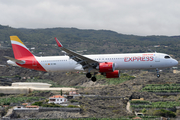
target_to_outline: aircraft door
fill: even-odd
[[[155,57],[155,62],[160,62],[160,54],[156,54]]]

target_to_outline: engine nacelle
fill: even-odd
[[[112,62],[105,62],[103,63],[99,63],[99,65],[97,69],[99,69],[99,72],[102,73],[113,72],[115,69],[115,64]]]
[[[106,78],[119,78],[120,77],[120,73],[119,70],[115,70],[114,72],[110,72],[106,73]]]

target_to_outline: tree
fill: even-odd
[[[62,88],[60,92],[60,93],[62,97]]]
[[[142,110],[142,113],[146,113],[147,111],[144,107]]]

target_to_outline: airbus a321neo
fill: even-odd
[[[97,80],[95,76],[98,72],[105,76],[107,77],[105,78],[116,78],[120,77],[120,70],[145,69],[156,69],[158,79],[160,76],[158,68],[165,68],[174,66],[178,64],[178,61],[172,58],[168,55],[163,53],[139,53],[117,54],[106,54],[86,55],[82,55],[66,48],[59,42],[57,38],[55,38],[57,44],[62,50],[66,52],[67,56],[56,56],[38,57],[32,54],[29,50],[17,36],[10,36],[10,38],[15,58],[10,58],[12,57],[4,56],[8,59],[7,63],[10,64],[26,68],[42,71],[86,71],[86,77],[91,79],[93,82]]]

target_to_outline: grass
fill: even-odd
[[[167,93],[180,92],[180,85],[178,84],[148,84],[150,85],[146,85],[142,90],[142,91],[153,92],[160,92]]]
[[[131,76],[127,74],[121,73],[121,76],[118,78],[106,78],[105,76],[99,75],[96,76],[98,81],[99,80],[105,79],[106,81],[105,85],[106,84],[111,85],[116,85],[124,82],[130,80],[135,79],[135,77],[133,76]]]
[[[138,100],[137,103],[138,101],[138,105],[131,105],[131,107],[136,108],[172,108],[178,106],[180,106],[180,102],[178,101],[172,101],[160,102],[162,101],[156,102],[151,102],[144,104],[142,101],[142,105]],[[134,100],[133,103],[136,103]]]
[[[17,103],[26,102],[27,101],[28,102],[41,99],[46,99],[43,97],[31,97],[23,96],[21,97],[17,96],[19,97],[11,96],[10,97],[0,98],[0,104],[3,105],[9,105],[11,103]]]

